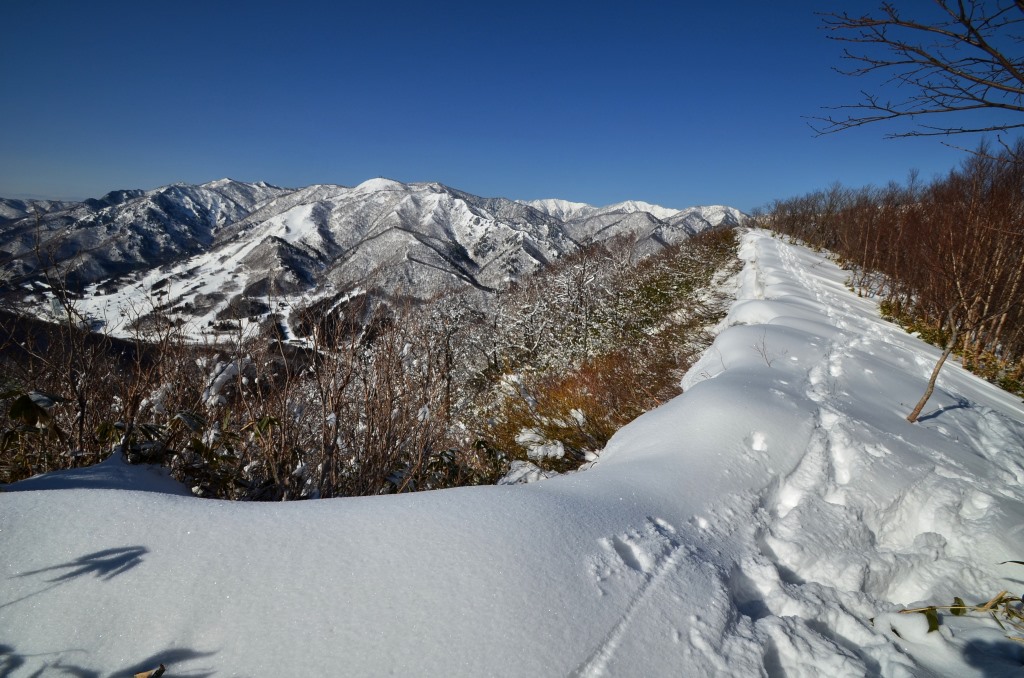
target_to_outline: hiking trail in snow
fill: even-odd
[[[1024,410],[1020,401],[951,364],[943,368],[935,393],[917,425],[904,419],[921,394],[939,352],[878,317],[877,304],[846,289],[847,274],[822,255],[755,230],[742,235],[743,269],[734,282],[736,299],[713,344],[683,379],[684,393],[617,432],[590,470],[517,486],[477,487],[393,496],[269,504],[240,504],[169,495],[167,486],[113,462],[16,484],[0,495],[0,674],[15,677],[59,672],[118,676],[167,664],[169,675],[233,675],[608,676],[1019,676],[1024,646],[1009,639],[990,619],[944,616],[938,632],[928,633],[924,616],[896,614],[904,606],[986,600],[1001,590],[1021,591],[1024,569],[1002,561],[1024,559]]]

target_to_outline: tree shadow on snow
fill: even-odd
[[[65,569],[69,571],[46,581],[50,582],[63,582],[84,575],[91,574],[103,580],[109,580],[133,568],[142,563],[142,556],[149,552],[147,548],[140,546],[106,549],[85,555],[69,562],[23,573],[17,576],[23,577]]]
[[[6,678],[11,675],[20,667],[24,664],[24,658],[20,655],[14,652],[14,648],[0,643],[0,678]]]
[[[16,671],[29,669],[25,666],[27,659],[38,660],[47,657],[56,657],[49,661],[43,660],[41,664],[30,676],[70,676],[80,678],[104,678],[104,673],[66,662],[64,657],[70,651],[60,652],[49,652],[41,654],[19,654],[11,646],[0,644],[0,678],[8,678],[14,675]],[[106,678],[129,678],[135,674],[153,670],[162,664],[168,669],[164,676],[178,678],[210,678],[215,672],[207,668],[198,668],[193,670],[181,669],[181,663],[214,655],[217,652],[202,652],[188,648],[175,648],[156,653],[132,666],[106,675]],[[75,650],[70,652],[84,653],[84,650]]]
[[[1,609],[48,591],[81,576],[92,575],[103,580],[109,580],[141,564],[143,556],[149,552],[147,548],[142,546],[132,546],[101,550],[80,557],[68,562],[18,574],[17,579],[52,572],[57,576],[44,580],[51,585],[17,599],[0,604]]]
[[[24,655],[17,653],[12,646],[0,644],[0,678],[7,678],[14,675],[15,671],[22,667],[29,658],[36,659],[40,657],[56,655],[56,659],[51,662],[46,662],[30,675],[33,678],[40,676],[57,675],[71,676],[79,678],[101,678],[101,673],[70,663],[66,663],[62,655],[67,653],[51,653]],[[85,653],[84,650],[74,650],[69,652]]]
[[[995,678],[1007,676],[1020,677],[1024,671],[1024,645],[1007,639],[998,641],[971,640],[964,648],[964,659],[969,665],[979,669],[986,678]]]
[[[214,675],[214,671],[207,668],[185,671],[175,666],[183,662],[215,655],[216,651],[208,652],[201,652],[188,648],[176,648],[159,652],[122,671],[112,674],[110,678],[132,677],[136,674],[154,669],[163,664],[167,669],[166,676],[194,678],[208,678]]]
[[[927,414],[923,415],[918,418],[918,422],[921,422],[937,418],[946,412],[953,410],[970,408],[973,404],[968,400],[962,397],[957,399],[956,404],[947,405],[939,408]]]

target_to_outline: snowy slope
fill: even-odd
[[[576,242],[586,243],[619,236],[631,238],[637,258],[650,255],[669,245],[674,244],[708,229],[734,227],[743,225],[744,214],[734,208],[719,205],[690,207],[682,210],[666,208],[641,201],[626,201],[599,208],[581,203],[575,203],[554,199],[523,202],[564,222],[565,233]]]
[[[167,312],[194,331],[207,330],[243,295],[275,310],[288,309],[315,299],[344,294],[353,289],[380,289],[386,293],[428,299],[444,291],[466,287],[488,289],[501,286],[578,246],[561,232],[558,221],[505,199],[481,199],[438,184],[407,184],[375,178],[352,188],[327,185],[310,186],[262,203],[253,213],[224,226],[207,246],[188,257],[88,287],[77,308],[115,334],[128,334],[126,322],[152,309],[155,302],[167,304]]]
[[[176,184],[149,191],[114,191],[98,199],[67,205],[50,205],[42,218],[26,217],[27,204],[5,201],[16,220],[0,222],[0,297],[46,319],[51,310],[49,283],[54,279],[66,280],[73,292],[82,292],[75,306],[94,328],[119,336],[131,336],[136,329],[174,323],[198,340],[254,325],[285,324],[292,310],[317,302],[329,307],[360,293],[379,298],[429,299],[457,289],[497,290],[582,246],[620,235],[634,239],[637,259],[708,228],[740,225],[743,215],[729,207],[670,209],[635,200],[600,208],[555,199],[525,203],[501,198],[482,198],[436,183],[408,184],[377,177],[355,186],[315,185],[295,190],[223,179],[196,186]],[[45,273],[52,264],[63,269],[59,276]]]
[[[523,204],[533,207],[540,211],[555,217],[563,221],[567,221],[593,213],[597,208],[586,203],[575,202],[554,198],[547,199],[529,200],[519,201]]]
[[[528,205],[557,218],[564,221],[569,221],[609,213],[625,213],[646,212],[658,219],[667,220],[679,213],[680,210],[668,208],[642,201],[631,200],[600,207],[558,199],[540,199],[536,200],[519,201],[523,204]]]
[[[845,273],[819,255],[755,232],[745,235],[736,301],[714,345],[686,376],[686,393],[620,430],[591,470],[520,486],[466,488],[409,495],[277,504],[234,504],[159,493],[86,488],[81,476],[66,489],[0,493],[0,672],[13,677],[65,672],[81,675],[118,675],[168,664],[168,675],[669,676],[929,676],[1019,675],[1024,653],[990,622],[944,617],[941,631],[927,635],[924,616],[892,614],[901,604],[987,598],[1003,588],[1020,590],[1020,567],[997,563],[1024,557],[1024,409],[1020,401],[949,365],[920,424],[910,425],[902,418],[922,389],[936,351],[878,318],[876,304],[844,289]]]
[[[0,222],[19,219],[29,216],[33,216],[37,213],[41,215],[50,212],[68,208],[74,203],[68,201],[48,200],[27,200],[0,198]]]
[[[154,267],[200,252],[210,246],[223,228],[253,212],[262,204],[290,191],[259,182],[252,184],[224,179],[201,185],[174,184],[149,191],[133,190],[111,192],[99,199],[60,205],[37,218],[32,216],[0,225],[0,281],[18,284],[39,276],[40,262],[66,262],[68,282],[73,285],[99,281],[142,268]]]

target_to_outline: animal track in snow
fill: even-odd
[[[871,443],[864,445],[865,452],[875,458],[883,458],[888,456],[891,452],[885,447],[876,443]]]
[[[604,583],[617,579],[629,579],[639,574],[649,578],[669,555],[679,547],[676,530],[669,523],[657,518],[649,518],[641,528],[608,538],[600,539],[601,552],[592,558],[589,567],[602,594],[607,593]]]
[[[603,585],[619,578],[635,588],[628,593],[628,603],[618,620],[597,647],[572,674],[580,678],[598,678],[607,674],[607,668],[642,607],[652,599],[652,592],[664,586],[680,563],[686,552],[673,526],[658,518],[648,518],[642,527],[614,537],[600,539],[601,553],[592,560],[590,566],[602,595],[609,593]]]
[[[627,566],[639,572],[646,574],[652,570],[656,561],[653,559],[651,554],[642,547],[629,539],[617,536],[611,539],[611,546],[623,562]]]

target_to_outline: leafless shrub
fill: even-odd
[[[1024,394],[1024,263],[1020,246],[1024,236],[1024,139],[1015,146],[993,154],[983,145],[950,174],[923,185],[913,173],[906,185],[847,192],[836,209],[826,209],[822,192],[773,203],[760,218],[760,224],[813,245],[832,249],[853,272],[850,280],[863,293],[881,296],[883,312],[944,349],[924,395],[908,418],[914,421],[929,397],[943,363],[953,351],[963,356],[964,365],[1009,390]]]
[[[506,319],[497,328],[494,368],[492,396],[482,410],[479,427],[487,445],[515,458],[528,458],[545,468],[560,471],[575,468],[599,452],[613,433],[625,423],[677,394],[680,377],[709,342],[705,327],[713,321],[714,311],[695,300],[696,292],[709,282],[714,272],[734,260],[735,240],[734,233],[722,230],[695,238],[634,265],[614,265],[628,258],[614,248],[596,248],[562,262],[504,299]]]
[[[99,461],[111,454],[122,454],[131,463],[162,463],[198,495],[230,499],[279,500],[402,492],[496,481],[522,449],[515,439],[524,427],[539,429],[571,451],[561,468],[576,467],[623,423],[674,394],[681,373],[699,347],[708,310],[689,298],[730,255],[735,245],[731,233],[716,232],[635,265],[627,241],[586,250],[541,275],[495,297],[455,295],[431,304],[404,304],[394,295],[386,303],[365,299],[332,319],[330,305],[313,305],[299,312],[291,326],[304,328],[305,340],[300,346],[241,322],[204,345],[186,339],[186,329],[164,320],[160,303],[139,311],[132,341],[123,341],[89,331],[77,313],[72,294],[59,304],[59,322],[43,324],[12,314],[1,322],[0,356],[11,364],[0,421],[11,445],[0,455],[0,483],[36,473]],[[501,392],[510,375],[519,375],[532,403],[529,407]],[[43,394],[29,405],[21,397],[29,393]]]

